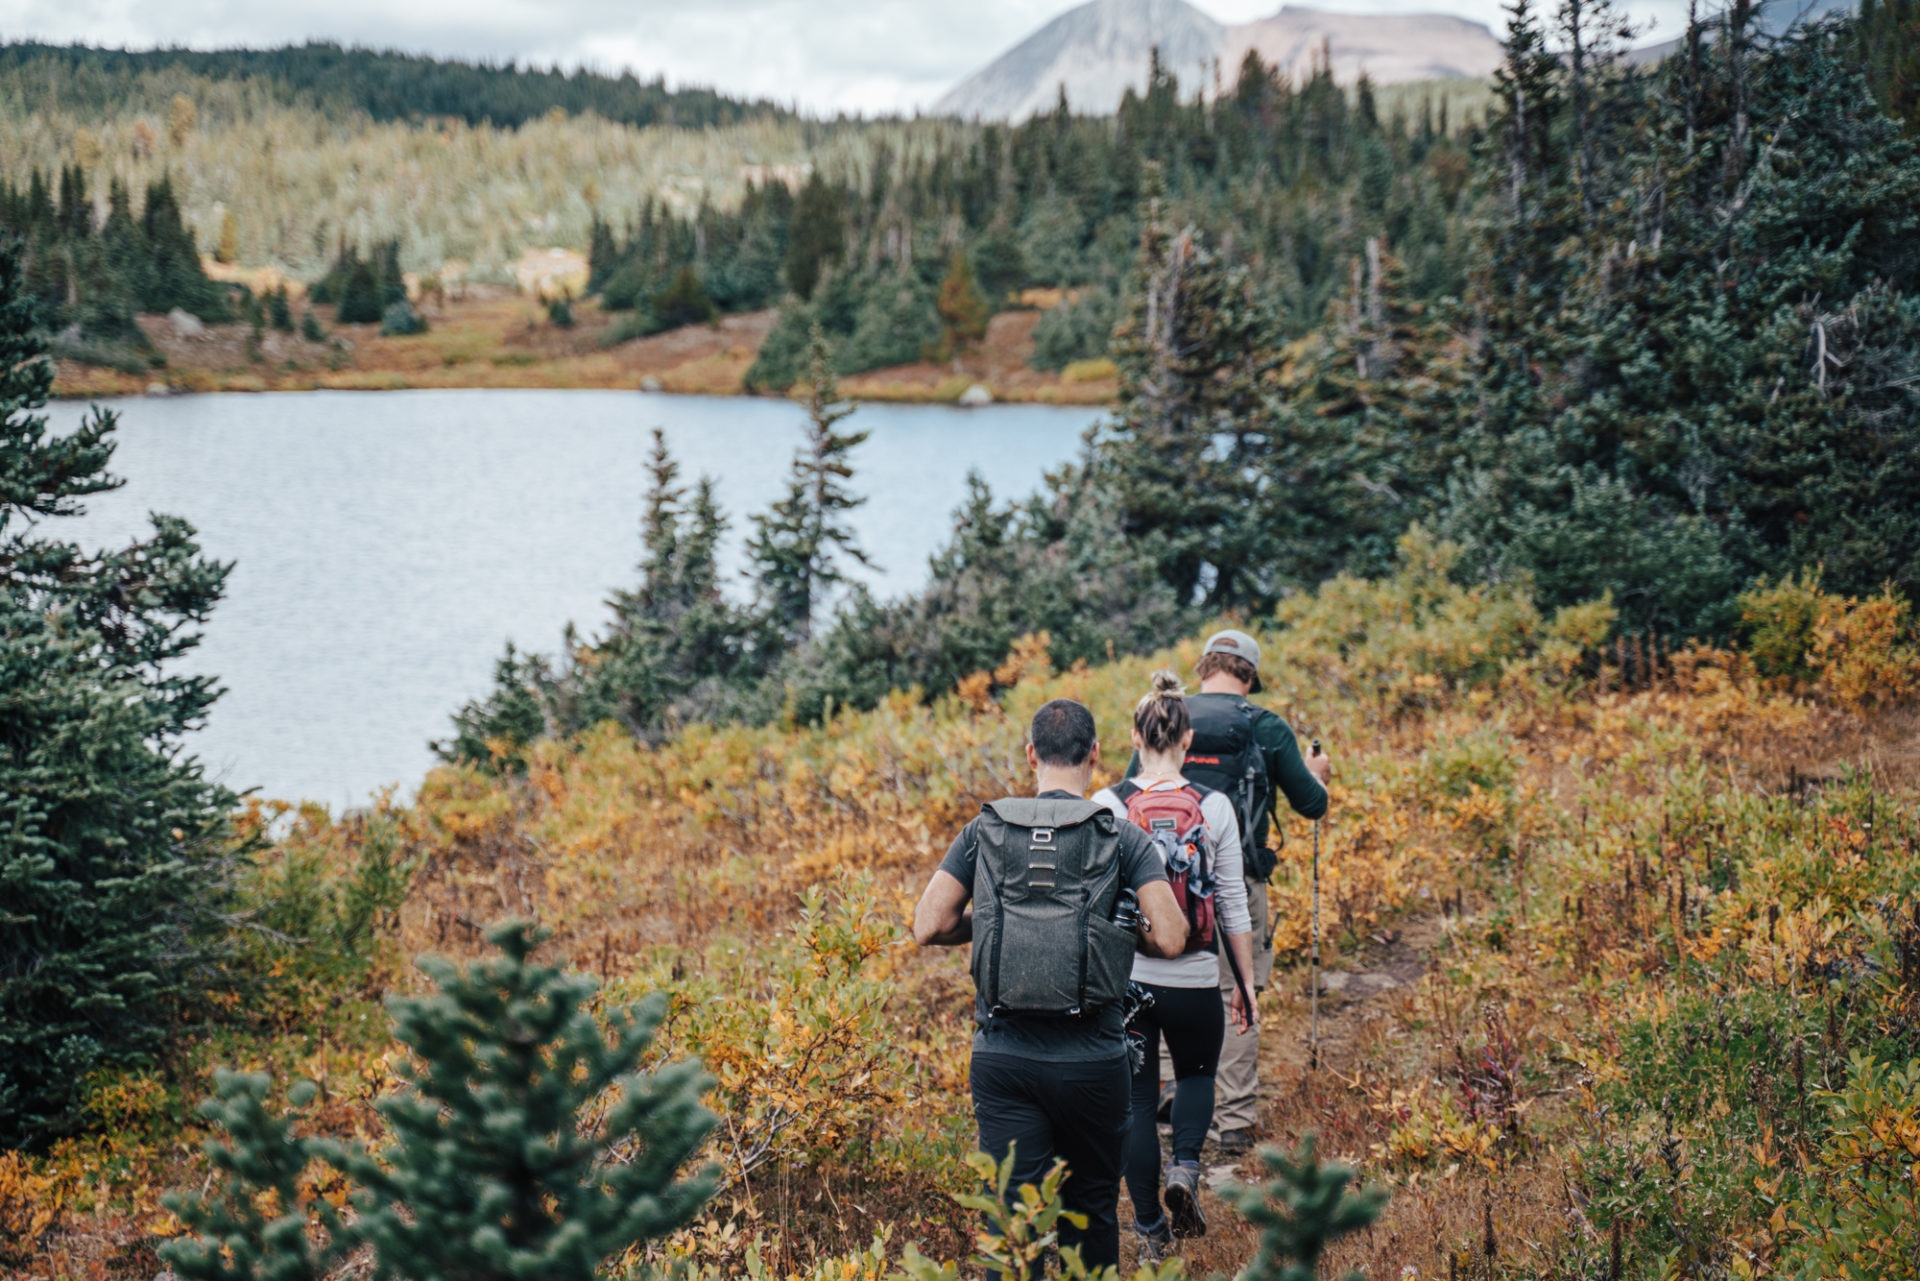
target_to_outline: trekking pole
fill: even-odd
[[[1309,1071],[1318,1071],[1318,1027],[1320,944],[1320,868],[1321,818],[1315,818],[1314,825],[1312,867],[1312,904],[1310,957],[1311,985]],[[1321,743],[1316,737],[1312,744],[1313,755],[1321,755]]]

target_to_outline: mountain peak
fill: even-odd
[[[1186,84],[1209,75],[1226,42],[1227,28],[1185,0],[1091,0],[1061,14],[944,95],[932,107],[936,114],[1019,120],[1053,107],[1062,88],[1075,111],[1100,114],[1114,109],[1126,89],[1144,84],[1151,51],[1158,47],[1163,64]]]
[[[1287,4],[1268,18],[1233,26],[1221,24],[1185,0],[1091,0],[1057,16],[941,97],[933,106],[934,113],[1015,121],[1052,108],[1063,87],[1073,110],[1094,115],[1114,111],[1127,89],[1144,86],[1152,51],[1158,47],[1163,64],[1188,88],[1211,84],[1217,69],[1230,76],[1250,49],[1284,73],[1303,77],[1323,46],[1331,51],[1334,78],[1349,83],[1364,72],[1376,83],[1489,75],[1500,60],[1500,44],[1484,25],[1445,14],[1349,14]]]

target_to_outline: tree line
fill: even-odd
[[[1319,64],[1298,84],[1249,54],[1228,92],[1183,98],[1177,78],[1156,59],[1143,92],[1129,92],[1113,117],[1076,116],[1067,102],[1027,122],[935,135],[926,146],[898,152],[882,141],[858,164],[816,167],[796,188],[778,180],[750,187],[738,208],[703,207],[686,216],[649,200],[620,228],[596,218],[590,239],[590,288],[612,310],[635,309],[656,328],[712,308],[725,313],[780,305],[780,317],[748,378],[754,386],[784,389],[804,373],[809,331],[818,324],[833,342],[836,372],[846,374],[941,354],[975,339],[970,293],[990,312],[1007,308],[1029,287],[1071,290],[1072,301],[1048,311],[1036,335],[1036,363],[1049,368],[1104,355],[1138,241],[1149,169],[1184,216],[1228,242],[1232,254],[1253,264],[1264,300],[1296,334],[1316,324],[1350,257],[1372,235],[1388,237],[1409,265],[1410,285],[1425,299],[1459,290],[1465,265],[1469,156],[1477,130],[1428,98],[1417,112],[1385,112],[1365,80],[1350,94]]]
[[[572,115],[589,113],[630,126],[671,125],[697,128],[759,118],[786,118],[792,113],[765,101],[744,102],[701,87],[667,89],[663,77],[643,81],[629,72],[614,76],[592,71],[471,62],[318,41],[269,49],[197,50],[177,47],[135,50],[17,41],[0,44],[0,79],[27,101],[60,101],[67,107],[111,113],[129,100],[138,78],[175,71],[216,81],[253,81],[271,86],[277,96],[339,111],[357,112],[377,121],[417,121],[434,116],[510,128],[556,111]]]
[[[207,321],[227,320],[232,314],[229,291],[206,276],[194,238],[184,222],[170,178],[147,185],[136,214],[131,190],[117,178],[109,181],[106,217],[98,219],[85,170],[76,164],[52,174],[30,171],[24,184],[0,177],[0,235],[16,236],[21,244],[20,285],[25,295],[39,304],[42,322],[54,331],[67,330],[80,339],[146,345],[134,319],[136,312],[163,313],[178,307]]]

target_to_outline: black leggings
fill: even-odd
[[[1197,1162],[1213,1117],[1215,1075],[1225,1034],[1225,1012],[1219,987],[1181,988],[1142,984],[1154,996],[1153,1006],[1138,1013],[1133,1026],[1145,1039],[1145,1055],[1141,1069],[1132,1078],[1131,1116],[1125,1167],[1125,1175],[1137,1220],[1148,1224],[1160,1217],[1160,1152],[1156,1113],[1159,1088],[1160,1043],[1163,1034],[1174,1066],[1175,1090],[1172,1108],[1172,1158],[1177,1161]]]

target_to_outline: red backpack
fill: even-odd
[[[1171,888],[1188,924],[1188,940],[1183,954],[1215,950],[1215,932],[1213,842],[1201,809],[1204,790],[1188,782],[1177,788],[1148,790],[1125,780],[1112,789],[1126,807],[1128,819],[1150,836],[1162,857]]]

